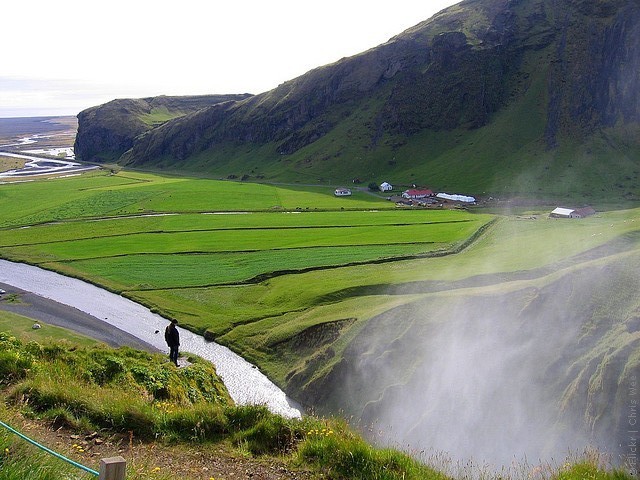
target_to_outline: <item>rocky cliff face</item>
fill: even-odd
[[[575,1],[567,2],[568,8],[560,14],[551,26],[555,33],[554,48],[549,63],[548,86],[549,97],[546,136],[549,147],[557,146],[558,136],[584,134],[598,128],[614,126],[617,122],[632,123],[640,121],[640,54],[637,47],[640,43],[640,9],[637,2],[615,0],[600,2]]]
[[[250,95],[208,95],[201,96],[169,97],[165,96],[142,99],[124,99],[114,100],[105,104],[82,111],[78,116],[79,127],[74,148],[76,157],[83,161],[93,162],[116,161],[121,155],[132,147],[137,137],[171,118],[177,118],[215,104],[243,99]]]
[[[501,26],[490,28],[497,20],[499,1],[489,0],[482,2],[469,2],[465,8],[452,10],[446,14],[364,53],[312,71],[229,109],[214,108],[211,112],[201,112],[198,119],[191,119],[158,129],[135,145],[126,157],[129,163],[147,162],[167,154],[180,160],[227,142],[255,145],[274,143],[278,154],[289,155],[316,141],[332,130],[363,102],[376,98],[381,102],[374,116],[376,125],[363,125],[372,140],[386,131],[403,134],[411,134],[425,128],[454,128],[460,125],[475,127],[483,125],[504,100],[505,90],[503,76],[508,69],[507,58],[499,46],[505,35]],[[448,31],[449,27],[462,27],[472,13],[481,17],[490,32],[473,32],[471,38],[461,31]],[[186,131],[200,129],[197,142]],[[186,136],[188,145],[179,145]],[[480,42],[483,48],[474,48]]]

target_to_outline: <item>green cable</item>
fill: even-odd
[[[23,439],[39,448],[56,457],[71,464],[72,465],[96,476],[99,476],[99,472],[98,472],[67,458],[60,454],[42,445],[19,432],[8,425],[1,421],[0,420],[0,425],[4,427],[11,432],[17,435]]]

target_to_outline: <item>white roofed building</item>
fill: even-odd
[[[590,206],[586,206],[581,208],[575,209],[560,207],[555,208],[550,214],[550,218],[582,218],[593,215],[597,212]]]
[[[466,203],[475,203],[476,200],[475,197],[456,194],[439,193],[435,196],[440,199]]]
[[[557,207],[550,213],[550,217],[555,218],[577,218],[577,217],[575,209],[564,208],[562,207]]]

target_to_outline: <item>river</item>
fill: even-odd
[[[88,283],[29,265],[0,260],[0,282],[41,296],[78,309],[163,351],[168,351],[162,334],[169,321],[137,303]],[[288,417],[301,417],[300,408],[278,387],[274,384],[254,366],[227,348],[214,342],[207,341],[201,336],[179,327],[181,343],[180,352],[193,353],[214,363],[217,371],[224,382],[233,400],[238,404],[264,404],[273,412]]]
[[[0,178],[11,178],[30,177],[38,175],[65,174],[75,174],[89,170],[100,168],[94,165],[83,165],[79,163],[68,160],[56,159],[49,159],[10,152],[0,151],[0,156],[11,157],[27,161],[23,168],[0,172]]]

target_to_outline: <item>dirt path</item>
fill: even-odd
[[[133,470],[136,478],[169,478],[179,480],[235,480],[243,479],[262,480],[311,480],[324,478],[308,471],[295,469],[286,465],[284,461],[272,458],[267,459],[251,458],[222,443],[214,444],[165,445],[160,443],[144,443],[139,441],[132,435],[111,435],[104,432],[87,432],[81,434],[40,421],[25,418],[16,414],[6,421],[17,430],[47,447],[91,469],[99,470],[100,459],[121,456],[126,460],[129,471]]]

